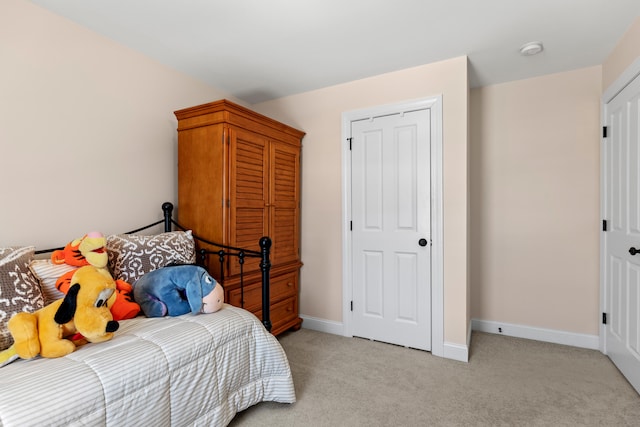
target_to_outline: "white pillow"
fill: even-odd
[[[50,261],[52,260],[41,259],[37,260],[33,260],[29,266],[30,269],[38,280],[40,284],[46,305],[59,299],[64,298],[65,294],[58,290],[55,285],[57,280],[62,276],[68,272],[79,268],[66,264],[55,264]]]

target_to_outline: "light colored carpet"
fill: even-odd
[[[640,426],[640,397],[606,356],[597,351],[482,333],[473,332],[470,362],[465,363],[434,357],[430,353],[357,338],[348,338],[304,329],[282,335],[280,341],[289,358],[297,394],[296,404],[261,403],[237,415],[230,426],[535,426]]]

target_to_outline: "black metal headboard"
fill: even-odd
[[[272,326],[270,318],[270,270],[271,266],[270,257],[270,251],[272,243],[271,239],[266,236],[261,237],[259,241],[260,251],[257,251],[225,245],[208,240],[199,236],[192,229],[192,235],[195,240],[202,243],[219,248],[218,250],[200,249],[198,264],[206,266],[209,255],[217,255],[220,266],[220,277],[216,278],[224,287],[224,265],[226,257],[237,257],[240,267],[240,278],[241,304],[244,304],[244,273],[243,266],[246,258],[256,258],[260,259],[261,280],[262,280],[262,323],[268,331],[271,331]],[[173,209],[173,204],[169,202],[165,202],[162,206],[164,214],[164,220],[155,223],[132,232],[138,232],[158,224],[164,221],[164,226],[165,232],[172,230],[172,225],[181,230],[185,231],[189,229],[183,226],[173,219],[172,215]]]
[[[262,283],[262,323],[267,330],[271,331],[272,326],[270,318],[270,270],[271,266],[270,257],[270,251],[272,243],[270,238],[266,236],[262,237],[259,241],[260,251],[257,251],[234,247],[210,241],[199,236],[192,229],[192,235],[195,240],[220,249],[218,250],[199,249],[198,264],[206,267],[209,255],[217,255],[220,263],[221,277],[216,278],[224,287],[224,269],[223,267],[226,257],[237,257],[240,265],[240,279],[241,301],[244,301],[244,283],[243,278],[244,274],[243,267],[245,258],[259,258]],[[169,202],[162,203],[163,219],[142,227],[129,231],[123,234],[132,234],[140,232],[164,223],[164,231],[167,232],[173,231],[173,227],[184,231],[189,230],[173,219],[173,204]],[[64,249],[64,247],[57,247],[57,248],[38,250],[34,253],[42,254]]]

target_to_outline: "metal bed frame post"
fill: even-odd
[[[166,202],[162,204],[162,208],[164,215],[164,231],[166,232],[170,232],[172,228],[172,220],[173,204],[169,202]]]
[[[262,320],[263,324],[268,331],[271,331],[272,326],[270,318],[270,293],[269,274],[271,266],[269,254],[272,243],[271,239],[268,237],[262,237],[259,242],[261,250],[261,256],[260,267],[262,275]]]

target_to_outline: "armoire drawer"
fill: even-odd
[[[286,298],[297,294],[297,289],[298,273],[296,272],[287,273],[271,278],[270,285],[270,300],[272,304]],[[250,311],[260,310],[262,303],[262,284],[259,282],[244,287],[244,308]],[[242,292],[240,288],[229,290],[227,303],[236,306],[241,307]]]
[[[284,274],[271,279],[270,290],[270,298],[272,303],[297,294],[298,286],[298,271]]]
[[[271,305],[270,310],[270,317],[272,325],[272,332],[277,334],[281,327],[286,324],[296,320],[298,317],[297,296],[293,296],[279,302]],[[260,309],[252,312],[262,321],[262,310]]]

